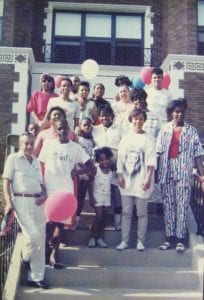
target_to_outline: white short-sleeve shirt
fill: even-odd
[[[119,143],[121,139],[121,132],[119,128],[119,127],[114,124],[107,128],[100,124],[101,125],[94,126],[92,132],[92,134],[95,145],[97,148],[102,147],[109,147],[114,150],[117,150],[118,148]]]
[[[151,87],[146,91],[148,95],[146,100],[148,105],[147,120],[144,125],[144,130],[149,133],[151,133],[156,137],[162,125],[167,122],[167,118],[166,109],[168,104],[172,101],[172,97],[171,93],[167,90],[165,89],[157,90],[152,87]]]
[[[44,144],[41,151],[39,156],[39,160],[45,164],[45,184],[48,191],[48,194],[53,191],[60,190],[67,190],[72,193],[74,190],[73,185],[73,181],[71,176],[71,172],[77,163],[84,163],[89,160],[89,156],[80,145],[71,141],[62,144],[57,140],[47,140]]]
[[[41,193],[41,184],[43,183],[41,171],[41,167],[39,162],[33,155],[32,157],[32,161],[31,165],[30,163],[21,151],[18,151],[20,152],[10,154],[7,159],[5,165],[3,175],[2,177],[8,179],[12,181],[12,192],[15,193]]]
[[[60,98],[61,97],[57,97],[55,98],[51,98],[48,104],[47,110],[49,113],[49,110],[53,107],[57,106],[61,107],[65,111],[68,124],[71,131],[74,131],[74,123],[75,119],[79,119],[80,115],[80,107],[78,102],[76,101],[66,101]]]

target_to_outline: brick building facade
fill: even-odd
[[[3,163],[5,139],[6,135],[14,130],[20,132],[26,124],[26,117],[25,106],[30,93],[30,89],[35,89],[37,85],[37,79],[42,69],[53,74],[66,74],[68,69],[70,74],[74,71],[80,75],[80,64],[61,64],[45,62],[45,54],[42,47],[53,41],[53,12],[57,10],[78,12],[82,11],[113,12],[131,14],[132,11],[144,16],[144,46],[151,47],[153,54],[151,60],[152,66],[162,66],[165,72],[169,72],[173,78],[170,88],[174,97],[181,96],[186,98],[190,107],[187,117],[190,122],[197,126],[200,132],[204,132],[204,124],[202,114],[202,104],[204,97],[204,92],[202,85],[204,78],[204,58],[198,55],[198,0],[186,0],[182,1],[170,0],[106,0],[102,1],[94,0],[85,1],[61,0],[50,1],[46,0],[4,0],[4,6],[2,22],[2,37],[0,59],[0,85],[1,89],[0,102],[0,119],[1,137],[0,156]],[[111,78],[113,83],[115,74],[121,74],[126,72],[130,75],[139,72],[142,66],[135,67],[101,66],[102,78]],[[14,58],[10,65],[6,59],[10,52],[16,52],[17,62]],[[193,66],[186,69],[187,62]],[[168,55],[175,55],[169,61]],[[0,168],[2,169],[2,162]]]

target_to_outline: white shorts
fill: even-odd
[[[96,201],[95,206],[110,206],[111,204],[111,196],[110,194],[94,193],[94,197]]]

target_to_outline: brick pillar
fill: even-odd
[[[6,139],[7,134],[11,133],[15,133],[20,134],[25,131],[26,125],[26,106],[28,98],[28,88],[30,85],[30,78],[29,74],[31,65],[34,61],[31,49],[11,48],[0,48],[0,91],[1,89],[0,98],[0,172],[2,171],[4,162]]]

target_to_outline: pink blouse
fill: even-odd
[[[58,97],[59,96],[55,93],[44,93],[41,91],[35,91],[31,96],[27,105],[27,112],[35,112],[39,120],[43,120],[47,110],[47,106],[50,99],[50,98],[54,97]]]

